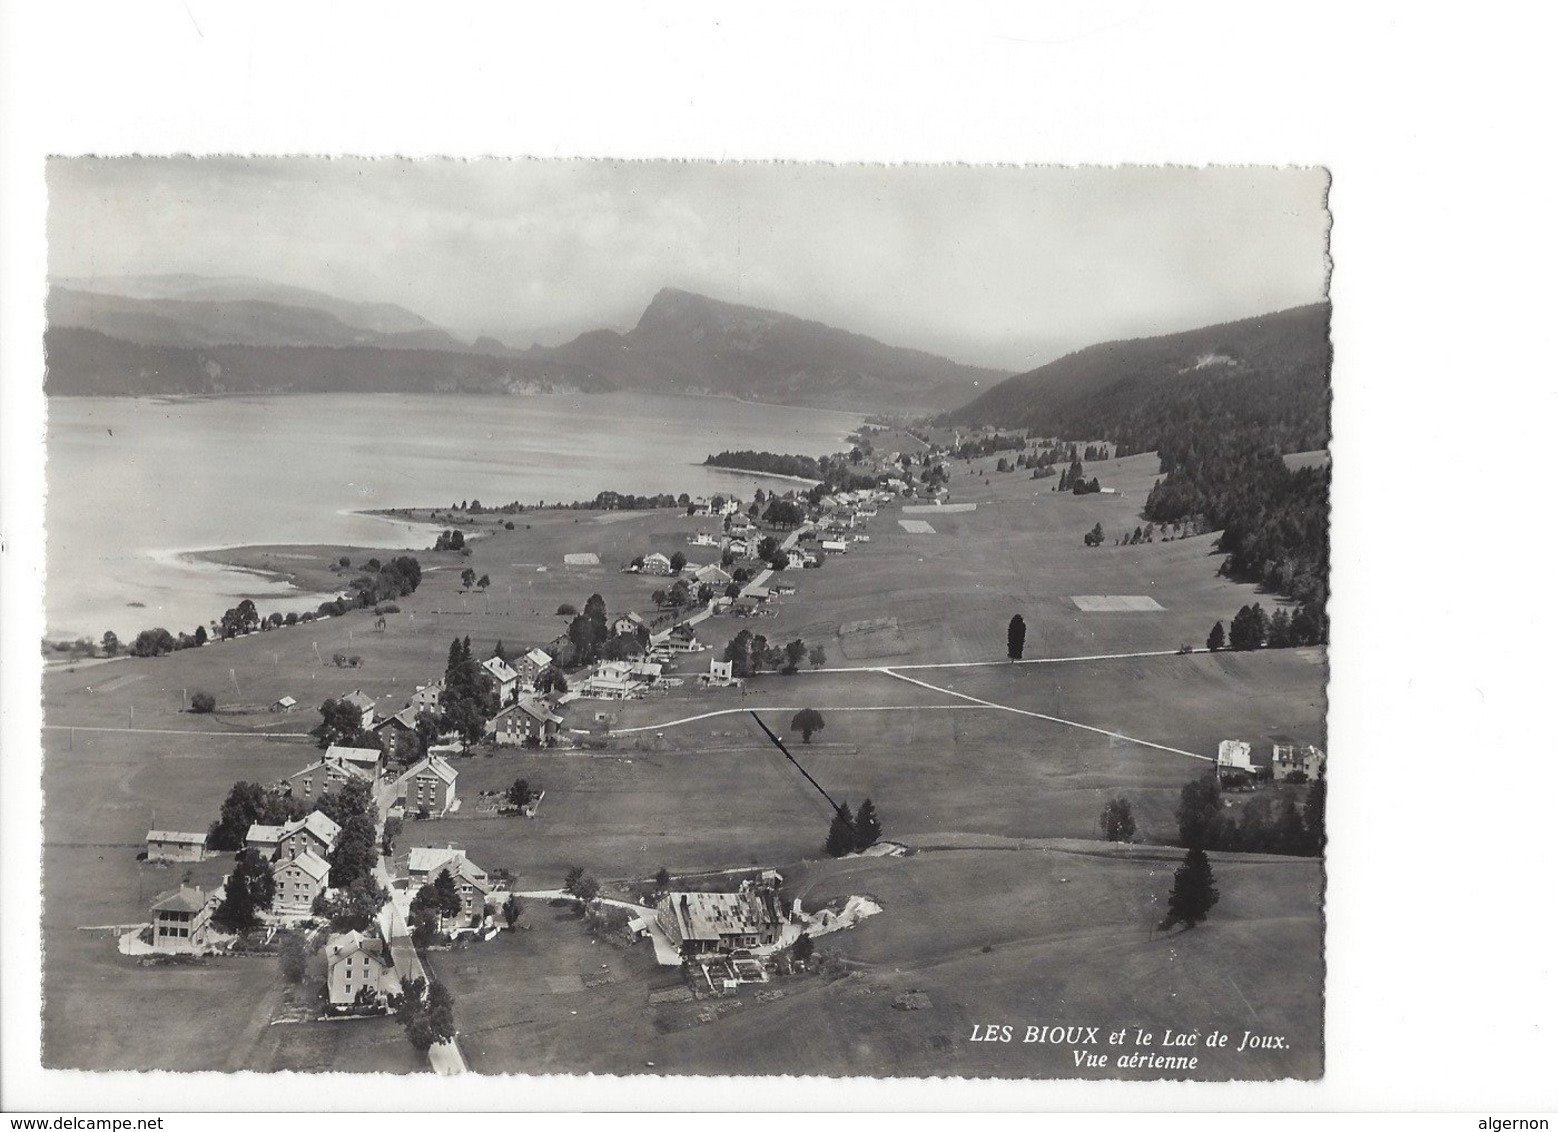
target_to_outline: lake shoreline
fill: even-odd
[[[325,547],[361,560],[411,551],[425,561],[441,528],[472,534],[506,521],[534,523],[539,501],[576,500],[588,506],[599,494],[750,494],[756,484],[781,492],[803,484],[750,473],[743,490],[724,468],[714,474],[700,461],[709,450],[775,447],[815,456],[845,450],[860,413],[774,407],[708,396],[628,393],[536,397],[292,394],[52,398],[48,418],[44,637],[75,641],[111,630],[124,640],[151,626],[189,632],[247,598],[263,610],[303,613],[332,598],[355,576],[281,554],[319,555]],[[466,498],[525,504],[523,511],[451,511],[448,503]]]

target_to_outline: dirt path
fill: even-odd
[[[1017,714],[1087,731],[1154,749],[1176,754],[1203,761],[1215,761],[1215,757],[1187,751],[1120,733],[1047,714],[996,703],[950,689],[940,687],[904,675],[891,669],[881,669],[885,674],[929,690],[957,697],[985,707]]]

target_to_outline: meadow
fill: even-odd
[[[1178,851],[1098,852],[1096,821],[1106,799],[1130,798],[1144,842],[1172,842],[1179,787],[1206,769],[1220,739],[1325,741],[1324,650],[1174,655],[1249,601],[1273,599],[1219,577],[1212,535],[1120,547],[1157,472],[1151,456],[1088,465],[1119,496],[1065,496],[1022,473],[994,473],[994,457],[954,466],[952,501],[975,509],[916,515],[936,533],[908,534],[890,504],[843,557],[788,577],[800,589],[762,619],[709,618],[698,632],[715,650],[682,658],[675,674],[690,678],[741,628],[826,648],[823,669],[755,677],[744,690],[683,687],[620,705],[578,700],[564,714],[576,729],[607,712],[613,732],[592,750],[482,750],[458,761],[460,813],[408,824],[398,846],[461,844],[483,868],[511,870],[522,888],[554,888],[578,864],[620,891],[664,865],[674,872],[759,865],[780,867],[810,906],[858,891],[881,897],[885,913],[832,940],[862,977],[802,980],[782,999],[736,1010],[711,1024],[664,1023],[645,997],[658,976],[632,950],[606,958],[617,981],[564,1010],[561,993],[512,1009],[527,983],[584,963],[591,945],[578,924],[550,920],[479,950],[434,954],[433,969],[451,982],[477,1070],[634,1068],[649,1058],[663,1071],[1073,1075],[1055,1052],[967,1042],[977,1021],[1284,1029],[1302,1039],[1283,1059],[1211,1058],[1193,1076],[1315,1076],[1320,1066],[1320,866],[1315,860],[1217,857],[1223,902],[1195,932],[1147,938]],[[45,676],[45,1041],[108,1060],[140,1010],[173,1038],[134,1055],[171,1064],[219,1057],[187,1033],[198,1007],[262,1015],[274,990],[274,962],[238,959],[158,991],[163,970],[117,969],[110,945],[75,926],[143,919],[153,884],[133,858],[148,827],[204,829],[234,779],[272,780],[308,762],[319,701],[360,688],[391,712],[441,672],[451,638],[468,636],[481,656],[501,639],[511,654],[548,642],[567,625],[555,610],[601,592],[611,613],[655,613],[649,595],[667,581],[619,572],[635,554],[681,550],[696,564],[716,556],[686,539],[716,524],[669,511],[482,516],[466,526],[470,555],[414,549],[424,582],[377,631],[372,613],[356,613],[146,660],[129,659],[53,669]],[[889,838],[919,852],[903,858],[818,861],[831,811],[743,713],[757,710],[836,799],[873,798]],[[328,1041],[317,1026],[280,1026],[245,1047],[245,1064],[270,1069],[317,1057],[338,1068],[397,1065],[395,1036],[353,1024]],[[388,556],[382,549],[264,547],[231,552],[226,560],[329,577],[332,560]],[[536,820],[483,813],[475,797],[523,778],[548,793]],[[1076,595],[1149,595],[1162,610],[1082,612]],[[799,707],[818,708],[827,725],[808,745],[785,729]],[[1027,664],[1006,663],[1006,625],[1015,612],[1027,621]],[[76,1020],[89,1000],[115,1021],[91,1044]],[[888,1006],[902,989],[926,989],[935,1007],[908,1013]],[[195,689],[217,695],[218,713],[199,717],[179,710]],[[465,567],[492,579],[486,592],[461,591]],[[263,710],[282,694],[301,701],[293,714]],[[1085,549],[1082,535],[1101,522],[1106,545]],[[566,566],[565,555],[591,553],[599,565]],[[356,669],[330,663],[336,653],[361,657]]]

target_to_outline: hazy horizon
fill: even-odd
[[[355,301],[395,303],[468,340],[486,334],[517,347],[558,344],[587,329],[632,327],[655,293],[666,286],[806,318],[965,362],[1019,373],[1094,342],[1174,332],[1319,301],[1327,297],[1328,173],[1319,168],[1100,168],[828,165],[763,163],[267,158],[62,158],[49,161],[49,277],[83,279],[155,275],[246,276]]]

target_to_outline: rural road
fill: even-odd
[[[967,702],[963,705],[910,705],[837,707],[821,709],[836,712],[879,712],[940,710],[995,710],[1013,713],[1091,732],[1142,746],[1204,761],[1216,761],[1212,756],[1192,752],[1072,720],[998,703],[932,684],[903,674],[899,667],[875,666],[839,669],[812,670],[809,675],[827,672],[871,673],[888,676],[932,692],[953,696]],[[1026,661],[951,662],[942,664],[904,665],[902,669],[919,671],[925,670],[1091,661],[1185,655],[1176,651],[1148,652],[1060,658],[1037,658]],[[616,730],[615,735],[661,730],[727,715],[745,715],[753,708],[729,708],[660,723]],[[793,712],[801,708],[764,705],[760,710],[774,712]]]

